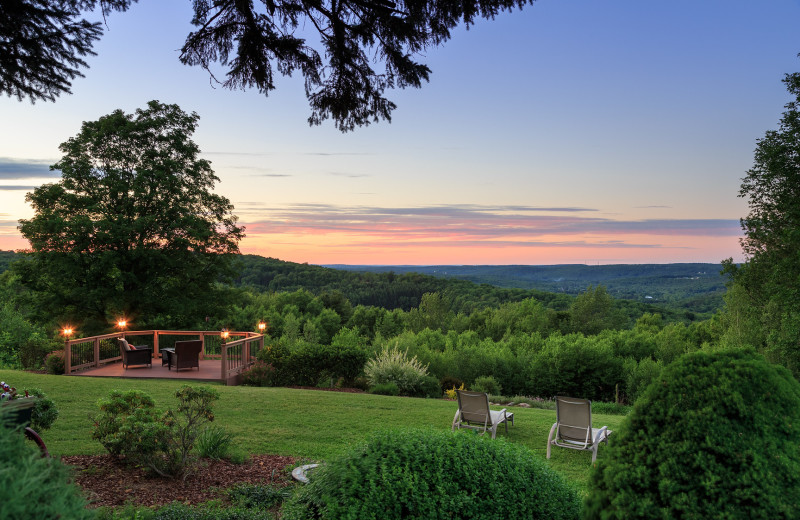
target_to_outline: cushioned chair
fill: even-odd
[[[598,446],[600,442],[608,442],[608,436],[613,432],[605,426],[598,428],[592,428],[591,409],[591,401],[584,399],[573,398],[557,396],[556,403],[557,422],[551,427],[548,439],[546,456],[549,460],[551,453],[551,446],[556,446],[580,450],[588,450],[592,452],[592,463],[596,460]]]
[[[130,365],[146,365],[150,368],[152,365],[152,355],[153,351],[151,347],[141,346],[136,347],[131,345],[123,338],[118,338],[119,346],[123,364],[123,366],[126,370]]]
[[[452,425],[452,430],[464,428],[468,428],[481,431],[482,434],[489,430],[493,439],[496,437],[497,428],[499,424],[505,424],[506,434],[508,430],[508,422],[514,423],[513,413],[507,412],[505,408],[499,411],[490,410],[489,405],[488,394],[484,393],[457,390],[458,406]]]
[[[202,340],[191,340],[189,341],[176,341],[174,345],[174,351],[169,356],[168,370],[174,366],[177,370],[187,368],[199,368],[199,355],[202,350]]]

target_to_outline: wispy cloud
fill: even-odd
[[[61,172],[55,171],[50,171],[49,167],[52,162],[39,160],[23,160],[0,157],[0,179],[6,180],[15,179],[13,180],[48,177],[59,177]]]
[[[354,245],[366,240],[371,242],[384,241],[398,245],[433,245],[457,242],[460,246],[507,247],[540,247],[556,245],[564,247],[657,247],[656,240],[642,245],[641,236],[692,236],[729,237],[738,236],[741,232],[738,220],[714,219],[667,219],[619,220],[590,216],[597,210],[590,208],[462,205],[392,208],[360,206],[340,206],[321,204],[298,204],[284,208],[260,208],[253,206],[244,220],[250,234],[293,234],[309,236],[335,234],[350,236]],[[634,236],[638,237],[634,245],[629,239]]]
[[[35,186],[11,185],[0,185],[0,191],[32,191],[37,187]]]
[[[353,178],[360,178],[373,176],[369,174],[355,174],[339,172],[328,172],[328,175],[340,177]]]

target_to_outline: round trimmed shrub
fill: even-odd
[[[94,513],[86,507],[86,503],[81,494],[80,488],[71,483],[71,473],[67,466],[53,458],[43,458],[41,452],[26,440],[21,431],[13,428],[4,414],[0,410],[0,482],[0,516],[5,520],[21,520],[45,518],[88,519],[94,518]]]
[[[654,383],[646,389],[612,440],[606,455],[592,472],[584,514],[585,519],[678,518],[744,518],[751,519],[800,518],[800,385],[784,367],[772,365],[751,350],[699,352],[686,355],[664,369]]]
[[[441,519],[506,519],[510,518],[573,519],[578,516],[580,505],[576,490],[527,448],[473,433],[430,430],[387,430],[373,433],[365,443],[314,470],[310,477],[310,483],[302,488],[286,502],[283,511],[285,520],[322,519],[357,519],[378,518],[385,520],[412,518]]]

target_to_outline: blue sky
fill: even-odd
[[[202,117],[195,138],[220,179],[215,191],[231,199],[247,232],[241,250],[296,262],[367,264],[498,264],[716,262],[728,257],[741,260],[739,219],[748,213],[745,201],[737,197],[740,181],[751,165],[756,140],[776,126],[789,96],[780,80],[785,73],[800,70],[800,0],[758,2],[688,1],[673,2],[548,0],[453,33],[452,40],[421,58],[433,71],[430,82],[419,89],[395,91],[388,96],[399,105],[392,120],[341,134],[330,124],[310,128],[305,121],[309,114],[300,77],[281,79],[271,96],[214,88],[205,71],[178,63],[179,49],[190,28],[190,2],[143,0],[128,12],[112,14],[85,77],[73,82],[72,93],[48,104],[0,98],[0,249],[26,247],[16,229],[17,220],[32,215],[23,198],[32,187],[56,180],[46,169],[60,157],[57,145],[77,133],[83,120],[93,120],[118,108],[129,112],[153,99],[176,104]]]

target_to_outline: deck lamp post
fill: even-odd
[[[125,329],[127,325],[127,320],[123,318],[118,320],[117,325],[121,330],[122,332],[122,338],[125,339]]]
[[[264,334],[265,331],[267,326],[267,325],[262,319],[258,324],[259,333]]]
[[[64,357],[65,363],[65,373],[69,375],[71,368],[71,352],[69,346],[69,337],[75,332],[71,326],[66,326],[62,329],[62,333],[65,339]]]
[[[229,336],[229,333],[227,329],[222,329],[220,336],[221,336],[223,346],[225,344]]]

